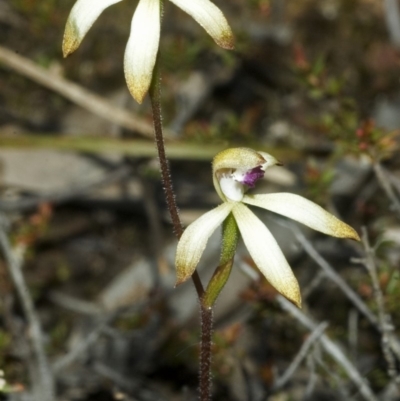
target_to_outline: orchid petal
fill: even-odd
[[[227,49],[233,49],[233,44],[234,40],[232,31],[228,23],[221,10],[211,2],[208,0],[172,0],[170,1],[187,13],[201,25],[220,47]]]
[[[177,271],[177,285],[182,283],[185,281],[192,275],[198,264],[206,246],[208,240],[218,226],[222,224],[231,211],[234,204],[226,202],[206,213],[187,227],[185,230],[178,243],[175,262]]]
[[[352,227],[341,221],[318,205],[298,195],[289,193],[272,193],[274,194],[251,195],[247,195],[242,199],[245,203],[263,208],[290,218],[303,224],[315,230],[335,237],[344,238],[349,238],[360,241],[360,239],[357,233]]]
[[[73,7],[68,18],[65,29],[62,48],[64,57],[66,57],[78,48],[85,35],[102,12],[108,7],[122,0],[78,0]]]
[[[154,67],[156,60],[159,45],[160,33],[160,20],[161,16],[160,5],[160,0],[140,0],[133,17],[131,27],[131,31],[125,53],[124,66],[125,76],[129,91],[137,102],[141,103],[150,86]]]
[[[246,246],[255,263],[260,270],[272,286],[280,293],[300,307],[301,305],[301,297],[298,283],[287,261],[275,239],[265,225],[246,206],[241,203],[236,203],[232,211]]]
[[[220,188],[224,196],[229,199],[233,201],[241,201],[243,197],[244,193],[244,187],[241,183],[236,181],[236,180],[229,176],[227,177],[222,176],[219,181]]]

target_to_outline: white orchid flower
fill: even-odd
[[[235,219],[244,242],[256,265],[269,282],[279,292],[297,305],[301,306],[301,297],[298,283],[288,263],[276,241],[268,229],[261,221],[245,204],[256,206],[293,219],[313,229],[335,237],[360,240],[358,235],[353,228],[339,220],[316,204],[298,195],[287,193],[279,193],[255,195],[246,195],[247,190],[253,187],[258,179],[262,178],[266,169],[271,166],[280,164],[275,158],[264,152],[259,152],[246,148],[233,148],[221,152],[213,160],[213,177],[214,185],[223,203],[214,209],[206,213],[186,228],[178,244],[176,256],[177,278],[177,284],[184,282],[192,275],[198,264],[208,240],[217,227],[232,213]]]
[[[124,66],[125,75],[128,87],[134,99],[141,103],[150,86],[159,45],[161,14],[161,0],[140,0],[134,14],[131,25],[131,31],[125,53]],[[77,0],[70,13],[66,26],[63,42],[63,52],[65,58],[78,48],[85,35],[102,12],[108,7],[122,0]],[[200,24],[219,46],[228,49],[233,49],[233,35],[228,23],[220,9],[208,0],[169,0],[191,16]]]

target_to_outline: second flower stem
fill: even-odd
[[[201,342],[200,355],[199,378],[199,401],[211,401],[211,392],[212,378],[211,373],[212,351],[213,313],[212,307],[207,307],[202,303],[200,304],[201,330]]]
[[[179,211],[177,206],[170,170],[169,163],[166,155],[164,142],[162,121],[161,100],[161,93],[160,80],[157,61],[152,83],[150,90],[150,94],[153,116],[153,120],[155,135],[155,140],[158,153],[162,180],[166,201],[176,237],[179,239],[183,233],[183,229],[179,215]],[[204,289],[197,271],[195,271],[192,276],[192,280],[196,289],[199,300],[201,299],[204,293]]]
[[[155,134],[155,138],[159,159],[162,180],[166,201],[171,218],[175,234],[178,239],[182,236],[183,230],[176,201],[169,165],[165,150],[163,133],[161,101],[161,93],[159,73],[157,68],[158,62],[157,62],[152,84],[150,90],[150,95],[153,114],[153,121]],[[201,331],[200,356],[199,379],[199,389],[200,401],[211,401],[211,355],[213,320],[213,312],[212,307],[206,307],[203,303],[204,289],[196,269],[191,277],[196,290],[200,305]]]
[[[172,182],[169,164],[165,151],[162,121],[160,80],[157,65],[150,91],[150,95],[153,114],[153,121],[155,133],[155,138],[159,159],[162,181],[167,204],[173,225],[175,236],[179,239],[183,233],[183,229],[179,214]],[[213,318],[213,311],[212,307],[206,307],[203,303],[204,289],[196,269],[191,277],[196,290],[200,305],[201,331],[200,356],[199,381],[199,389],[200,401],[211,401],[211,369]]]

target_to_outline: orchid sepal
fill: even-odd
[[[279,292],[299,307],[301,307],[301,297],[299,285],[287,261],[275,239],[265,225],[243,203],[236,203],[232,211],[238,225],[241,235],[250,255],[258,268],[272,286]]]
[[[347,238],[360,241],[358,233],[350,226],[340,220],[315,203],[299,195],[290,193],[274,193],[270,194],[266,194],[246,195],[242,198],[244,203],[262,208],[271,211],[289,218],[301,223],[315,230],[334,237],[341,238]]]
[[[206,213],[186,228],[178,243],[175,261],[177,277],[176,286],[184,282],[189,278],[190,278],[197,266],[203,253],[209,238],[222,223],[230,213],[233,207],[233,203],[224,203]]]
[[[63,56],[66,57],[78,49],[83,39],[93,24],[104,10],[110,6],[123,0],[77,0],[73,7],[67,20],[67,21],[64,33],[62,48]]]
[[[217,45],[225,49],[232,50],[234,47],[234,37],[231,29],[224,15],[220,9],[209,0],[197,0],[193,1],[183,0],[169,0],[187,13],[201,25],[212,38],[213,38]]]
[[[160,35],[160,29],[161,9],[160,0],[141,0],[137,7],[131,23],[131,31],[125,51],[124,62],[124,72],[128,88],[133,98],[140,104],[142,103],[144,98],[148,91],[152,80],[154,67],[156,62],[159,45]]]

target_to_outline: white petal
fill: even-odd
[[[120,0],[78,0],[73,7],[67,21],[64,35],[62,48],[64,57],[68,56],[78,48],[85,35],[102,12],[109,6],[122,1]]]
[[[289,193],[274,193],[276,194],[247,195],[243,198],[243,202],[263,208],[285,216],[297,221],[313,229],[329,235],[341,238],[348,238],[360,240],[359,236],[353,228],[341,221],[318,205],[298,195]]]
[[[132,95],[138,103],[142,103],[143,99],[149,88],[151,83],[153,71],[156,60],[159,45],[160,33],[160,0],[140,0],[132,20],[131,31],[125,53],[124,66],[125,76],[128,87]]]
[[[225,196],[229,199],[233,201],[241,201],[243,197],[244,193],[244,187],[241,183],[236,181],[236,180],[229,176],[225,177],[226,176],[222,176],[219,182],[221,190]]]
[[[215,230],[224,221],[231,211],[234,204],[226,202],[220,205],[216,208],[206,213],[187,227],[184,232],[178,243],[175,264],[176,262],[177,274],[177,285],[188,279],[193,273],[199,262],[208,240]]]
[[[260,270],[272,286],[279,292],[300,307],[301,303],[301,297],[298,283],[287,261],[275,239],[265,225],[244,205],[240,203],[236,203],[232,211],[246,246],[255,263]]]
[[[220,9],[208,0],[169,0],[172,2],[195,19],[206,31],[214,40],[217,44],[223,48],[229,49],[233,49],[233,44],[234,40],[232,31],[226,19]]]

